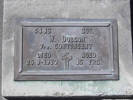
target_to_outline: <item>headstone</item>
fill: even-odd
[[[4,14],[3,31],[2,64],[2,95],[5,97],[28,97],[32,96],[41,97],[53,96],[51,97],[59,96],[63,97],[64,96],[118,96],[124,95],[128,96],[133,94],[133,76],[132,69],[133,71],[132,60],[132,47],[131,34],[130,11],[130,0],[55,0],[57,1],[49,0],[4,0]]]

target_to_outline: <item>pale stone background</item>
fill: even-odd
[[[2,55],[1,48],[2,46],[1,46],[2,45],[2,15],[3,15],[3,0],[0,0],[0,71],[1,71],[1,55]],[[0,96],[0,100],[5,100],[4,98],[2,99],[2,97]],[[0,80],[1,80],[1,74],[0,74]],[[0,95],[1,95],[1,91],[0,91]],[[1,82],[0,82],[0,85],[1,85]],[[2,89],[0,88],[0,90]]]

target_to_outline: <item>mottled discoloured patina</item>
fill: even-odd
[[[16,25],[21,28],[19,28],[15,35],[16,39],[15,40],[15,51],[14,49],[15,55],[15,80],[52,80],[92,80],[118,80],[118,60],[119,62],[118,55],[118,41],[117,20],[110,19],[106,20],[99,19],[89,20],[77,19],[79,20],[69,19],[27,19],[23,21],[21,21]],[[46,33],[45,29],[51,30],[51,32]],[[19,24],[22,23],[23,27]]]

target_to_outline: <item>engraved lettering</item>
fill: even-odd
[[[40,52],[37,54],[37,58],[51,58],[51,53],[46,53]]]
[[[37,61],[37,64],[38,66],[43,66],[43,65],[57,65],[58,64],[58,61],[54,59],[40,59]],[[51,66],[52,67],[52,66]],[[53,67],[54,67],[54,66]]]
[[[39,35],[46,34],[51,34],[52,33],[52,29],[49,27],[39,27],[35,28],[35,34],[41,34]]]
[[[83,27],[82,30],[82,34],[94,34],[93,29],[89,27]]]
[[[77,65],[83,65],[84,64],[83,61],[85,60],[81,59],[78,59],[77,61]]]
[[[89,61],[89,65],[100,65],[101,64],[101,60],[100,59],[96,60],[98,59],[92,59],[90,60]]]
[[[29,66],[33,66],[35,62],[34,61],[33,59],[27,59],[26,64]]]
[[[92,49],[93,44],[71,44],[67,43],[69,44],[55,44],[55,49]]]
[[[50,36],[50,42],[57,42],[55,40],[55,36]]]
[[[82,54],[82,58],[96,58],[96,53],[92,52],[85,52]]]
[[[77,44],[77,42],[84,43],[86,42],[86,37],[73,37],[63,36],[62,43],[72,43],[76,42]]]

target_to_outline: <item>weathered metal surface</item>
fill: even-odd
[[[31,19],[35,21],[30,23],[30,19],[27,21],[22,22],[22,32],[18,33],[21,39],[18,40],[18,34],[16,37],[16,41],[20,48],[18,50],[18,46],[16,46],[16,54],[15,59],[17,59],[15,63],[16,63],[21,62],[15,66],[16,80],[93,80],[118,79],[118,62],[117,37],[117,20],[73,20],[57,19],[50,21],[51,19],[38,22],[39,19]]]

